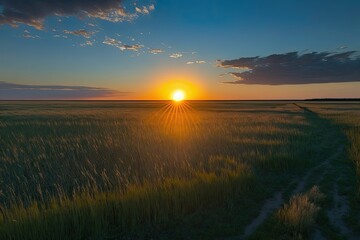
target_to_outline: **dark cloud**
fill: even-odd
[[[239,69],[239,72],[230,72],[237,80],[224,83],[241,84],[255,84],[274,85],[297,84],[325,83],[354,82],[360,81],[360,58],[356,51],[349,51],[341,53],[315,52],[304,54],[300,54],[297,52],[291,52],[283,54],[275,54],[264,57],[246,57],[233,60],[218,60],[218,66],[224,68],[230,68]]]
[[[105,88],[101,88],[81,86],[72,86],[50,85],[35,85],[17,84],[5,82],[0,82],[0,100],[61,100],[74,99],[72,100],[81,99],[87,99],[117,97],[123,96],[129,94],[126,92],[121,92]]]
[[[131,19],[137,15],[126,13],[123,7],[121,6],[122,0],[0,0],[0,10],[3,9],[0,13],[0,24],[8,24],[15,26],[19,23],[23,23],[34,27],[38,29],[43,29],[43,21],[45,17],[52,15],[61,15],[59,16],[71,15],[93,17],[102,19],[114,22],[118,22]]]

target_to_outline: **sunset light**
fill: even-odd
[[[246,239],[360,239],[360,209],[356,203],[360,201],[360,0],[247,1],[139,0],[0,0],[0,239],[22,240],[75,239]]]
[[[185,99],[185,95],[184,91],[180,90],[176,90],[172,95],[172,99],[177,102],[181,101]]]

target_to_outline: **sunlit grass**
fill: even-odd
[[[211,110],[212,105],[194,107],[185,101],[153,105],[145,103],[142,107],[128,105],[112,106],[93,104],[95,110],[81,104],[46,107],[41,105],[9,107],[0,117],[0,159],[1,163],[0,202],[0,231],[13,239],[22,239],[23,234],[28,234],[29,239],[60,239],[71,233],[72,239],[101,238],[113,234],[131,234],[160,228],[198,210],[233,200],[246,199],[249,192],[258,191],[263,177],[258,177],[255,172],[263,173],[274,172],[280,176],[294,170],[300,170],[310,164],[311,158],[303,157],[311,153],[311,139],[306,135],[310,126],[306,118],[294,108],[287,106],[280,113],[244,112]]]
[[[319,203],[325,196],[320,191],[317,186],[313,186],[308,192],[302,194],[298,194],[291,197],[290,201],[277,211],[276,216],[276,220],[280,223],[283,230],[292,239],[303,239],[309,237],[310,230],[315,226],[315,221],[318,213],[320,209]]]

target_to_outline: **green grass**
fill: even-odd
[[[141,186],[129,186],[127,191],[122,194],[114,192],[109,193],[101,192],[84,193],[71,199],[54,199],[44,209],[35,203],[25,208],[16,207],[13,211],[9,210],[7,217],[8,221],[3,222],[2,227],[3,234],[10,239],[23,239],[23,235],[30,239],[62,239],[66,238],[73,239],[81,239],[89,237],[96,238],[103,238],[112,231],[116,233],[125,235],[134,234],[145,234],[144,231],[153,228],[166,226],[170,220],[176,220],[202,208],[206,208],[218,203],[236,198],[237,195],[246,194],[252,187],[256,187],[256,182],[246,166],[230,170],[224,170],[219,177],[214,173],[202,173],[190,180],[170,179],[160,183],[145,184]]]
[[[162,109],[164,103],[142,102],[138,103],[94,102],[41,102],[11,103],[2,102],[0,116],[0,235],[1,239],[128,239],[168,238],[175,239],[209,239],[240,234],[247,223],[256,216],[263,201],[277,190],[286,188],[290,179],[300,176],[309,168],[315,165],[322,153],[316,145],[322,128],[322,122],[308,114],[304,114],[298,107],[287,103],[210,103],[193,102],[189,110],[176,109],[169,113]]]
[[[320,201],[325,197],[319,190],[317,186],[314,186],[307,192],[303,194],[299,194],[292,196],[288,204],[285,204],[276,214],[277,221],[282,224],[282,231],[286,231],[289,237],[302,239],[303,237],[308,235],[310,231],[314,226],[316,221],[315,221],[320,208],[318,205]]]
[[[286,203],[271,216],[260,228],[257,232],[250,237],[250,239],[310,239],[317,221],[317,216],[322,206],[320,206],[324,199],[325,195],[321,192],[317,186],[313,186],[311,189],[304,193],[292,196],[287,203]]]
[[[357,102],[352,104],[329,104],[327,107],[319,105],[315,105],[314,107],[318,108],[318,112],[322,114],[323,117],[330,120],[337,125],[340,131],[344,134],[346,147],[345,151],[346,155],[338,164],[338,168],[342,170],[343,178],[339,183],[340,189],[343,195],[347,195],[349,198],[351,211],[345,220],[358,235],[360,232],[360,209],[359,205],[360,201],[360,110]],[[335,172],[333,177],[337,177]]]

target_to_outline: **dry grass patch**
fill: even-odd
[[[319,212],[320,208],[318,205],[320,201],[324,198],[324,194],[322,194],[317,186],[313,186],[309,191],[303,194],[299,194],[295,195],[290,199],[289,203],[284,205],[276,214],[278,220],[285,228],[288,232],[293,234],[295,238],[297,237],[301,238],[301,236],[309,233],[310,229],[314,226],[318,212]]]

